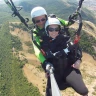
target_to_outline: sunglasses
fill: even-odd
[[[43,18],[40,20],[35,20],[35,23],[40,23],[42,21],[43,22],[47,19]]]
[[[53,28],[49,27],[48,30],[49,31],[51,32],[56,31],[57,32],[61,30],[57,27],[58,28]]]

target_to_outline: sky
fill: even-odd
[[[5,3],[4,0],[0,0],[0,4],[4,4]],[[94,0],[84,0],[85,2],[88,1],[96,1]],[[14,2],[19,1],[21,0],[12,0]],[[78,1],[80,0],[76,0]],[[10,1],[11,0],[9,0],[9,1]],[[22,0],[22,1],[23,1],[24,0]]]
[[[4,0],[0,0],[0,4],[4,4],[5,3]],[[13,2],[18,1],[20,0],[12,0]]]
[[[4,0],[0,0],[0,4],[4,3]]]
[[[20,1],[18,0],[12,0],[13,2],[16,1]],[[1,3],[1,1],[4,2],[4,0],[0,0]]]

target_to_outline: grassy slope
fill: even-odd
[[[33,84],[28,83],[27,79],[24,76],[22,70],[23,65],[25,64],[26,60],[21,61],[17,53],[17,57],[14,57],[12,53],[12,47],[11,34],[9,33],[10,29],[9,28],[9,24],[7,23],[3,25],[0,31],[0,96],[41,96],[37,88],[32,85]]]
[[[23,72],[24,70],[25,75],[29,82],[31,82],[35,85],[38,86],[39,89],[41,93],[45,93],[45,89],[46,83],[45,84],[46,79],[44,73],[43,75],[42,71],[38,70],[42,67],[40,67],[40,63],[33,54],[29,54],[28,51],[26,54],[26,52],[28,49],[26,49],[26,51],[23,48],[22,52],[24,53],[25,57],[29,62],[30,63],[27,63],[23,68]],[[96,94],[96,84],[95,86],[96,78],[96,61],[94,60],[93,59],[89,54],[83,53],[82,63],[81,66],[81,70],[83,77],[85,83],[89,90],[89,96],[95,96]],[[10,32],[14,35],[18,35],[18,37],[22,39],[20,39],[22,42],[22,44],[25,43],[26,40],[32,40],[29,37],[28,33],[26,34],[27,33],[23,31],[19,32],[20,29],[16,28],[17,29],[12,32]],[[69,88],[66,90],[62,91],[63,96],[81,96],[79,95],[75,92],[75,91],[70,88]],[[87,23],[85,23],[83,27],[83,30],[86,30],[87,33],[87,29],[91,29],[89,28],[92,27],[92,29],[93,29],[94,26],[88,26],[87,27]],[[26,48],[26,45],[27,47],[28,48],[28,46],[26,44],[22,47]],[[90,30],[90,32],[94,34],[93,30],[92,30]],[[86,40],[87,42],[87,38],[86,36]]]

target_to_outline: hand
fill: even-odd
[[[78,16],[78,12],[77,12],[73,13],[73,14],[69,16],[69,22],[71,22],[73,24],[77,18]]]
[[[46,65],[46,71],[49,72],[51,68],[53,71],[54,69],[53,65],[49,62],[47,62]]]
[[[50,69],[52,68],[53,71],[54,69],[54,68],[52,64],[46,60],[45,60],[42,65],[42,67],[44,70],[44,71],[49,73]]]
[[[53,57],[53,53],[49,50],[47,51],[46,52],[46,56],[45,56],[48,60],[48,58],[52,58]]]
[[[69,23],[74,24],[75,21],[73,19],[71,15],[69,17]]]
[[[67,47],[68,45],[68,50],[69,52],[73,50],[74,50],[74,49],[76,45],[74,44],[72,43],[74,42],[68,42]]]
[[[64,55],[64,56],[68,55],[68,52],[71,52],[67,49],[69,48],[66,48],[61,51],[59,51],[52,54],[57,58],[57,59]]]
[[[80,67],[81,60],[77,60],[72,66],[73,68],[77,69],[81,68]]]
[[[64,55],[65,56],[66,56],[68,52],[69,52],[67,48],[65,49],[64,49],[61,51],[59,51],[52,54],[57,58],[57,59]]]
[[[61,57],[63,54],[63,52],[59,51],[52,54],[57,58]]]

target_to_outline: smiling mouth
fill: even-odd
[[[57,36],[54,34],[52,34],[52,36]]]

